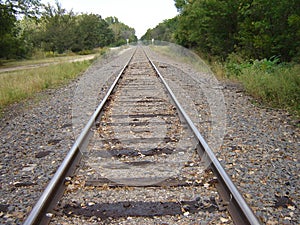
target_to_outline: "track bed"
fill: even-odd
[[[78,223],[83,220],[90,223],[129,224],[172,224],[193,223],[198,224],[202,221],[211,221],[231,223],[231,219],[226,209],[222,203],[215,187],[216,179],[212,172],[198,157],[196,151],[196,142],[191,132],[180,118],[175,106],[172,102],[160,80],[148,61],[142,49],[138,49],[120,81],[101,117],[96,123],[96,129],[89,146],[84,152],[84,156],[76,175],[69,180],[67,188],[53,219],[51,224],[61,224],[67,220],[71,223]]]

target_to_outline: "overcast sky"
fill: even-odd
[[[74,12],[92,13],[101,15],[103,19],[110,16],[115,16],[122,22],[131,27],[135,29],[137,35],[139,39],[149,28],[153,28],[165,19],[169,19],[175,17],[177,14],[177,10],[174,4],[174,0],[59,0],[63,8],[69,10],[73,9]],[[42,0],[43,3],[49,3],[54,6],[56,0]]]

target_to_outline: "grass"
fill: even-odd
[[[266,106],[288,110],[291,113],[297,117],[300,117],[300,64],[288,64],[280,63],[277,58],[259,60],[255,60],[244,62],[229,58],[225,65],[223,75],[230,79],[239,81],[244,87],[247,93],[257,99]]]
[[[75,78],[89,67],[92,61],[82,61],[80,62],[66,62],[49,66],[41,67],[32,69],[20,70],[12,72],[5,72],[0,74],[0,110],[12,103],[19,102],[27,98],[32,97],[36,93],[48,88],[55,88],[67,83],[71,80]]]
[[[300,116],[300,65],[289,68],[279,68],[272,73],[267,73],[267,72],[249,68],[244,70],[239,79],[243,84],[247,92],[256,98],[260,100],[265,104],[278,108],[281,108],[293,111]]]
[[[39,65],[46,64],[51,64],[55,63],[68,62],[74,60],[81,60],[79,59],[86,57],[83,55],[74,55],[72,56],[61,56],[49,58],[30,59],[28,60],[11,60],[3,61],[1,67],[0,65],[0,69],[3,68],[7,68],[25,66]],[[96,56],[96,54],[92,55],[90,56]]]
[[[50,51],[49,52],[37,51],[34,54],[30,59],[16,60],[17,59],[8,60],[0,59],[0,69],[15,67],[26,66],[31,65],[29,66],[36,65],[49,64],[65,62],[72,61],[78,61],[82,59],[86,58],[87,55],[93,57],[97,57],[97,56],[105,54],[107,52],[107,48],[95,48],[97,49],[90,50],[86,50],[76,53],[74,53],[70,51],[68,51],[62,54],[60,54]]]

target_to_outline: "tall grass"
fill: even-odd
[[[271,59],[257,60],[246,62],[238,62],[235,60],[229,60],[226,64],[226,75],[231,79],[236,79],[242,83],[247,93],[248,93],[258,99],[263,103],[269,106],[288,110],[294,113],[298,116],[300,116],[300,65],[284,64],[279,62],[278,58],[273,58]]]
[[[64,63],[43,67],[32,69],[23,70],[12,72],[0,73],[0,110],[6,106],[12,103],[18,102],[24,99],[32,96],[36,93],[41,91],[47,88],[54,88],[66,83],[70,80],[75,78],[81,73],[88,68],[91,63],[90,61],[81,61],[83,62]]]

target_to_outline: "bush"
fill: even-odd
[[[256,60],[246,62],[238,63],[234,61],[234,57],[230,57],[225,65],[227,77],[238,79],[243,85],[247,93],[248,93],[258,99],[265,104],[274,107],[286,109],[293,111],[296,111],[296,114],[300,115],[300,65],[296,65],[279,63],[279,57],[274,57],[270,59]]]
[[[83,51],[79,51],[78,54],[81,55],[87,55],[95,53],[92,51],[94,50],[81,50]]]
[[[45,56],[46,58],[50,58],[59,56],[60,55],[56,52],[51,51],[47,51],[46,53],[45,51]]]
[[[228,78],[233,76],[236,77],[241,75],[243,69],[251,67],[251,64],[248,62],[244,61],[244,60],[242,57],[235,53],[231,53],[227,58],[225,65],[225,73]]]

